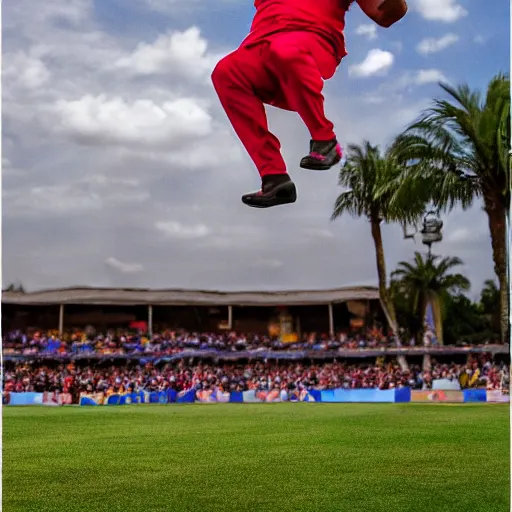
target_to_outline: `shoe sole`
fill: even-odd
[[[322,164],[321,162],[318,162],[318,164],[304,165],[301,162],[300,167],[303,169],[318,171],[325,171],[330,170],[330,169],[341,161],[341,157],[337,156],[335,160],[331,165]]]
[[[256,203],[245,202],[242,197],[242,202],[249,207],[262,209],[282,205],[295,203],[297,198],[296,188],[293,182],[288,182],[276,187],[272,195],[266,196],[264,199],[260,196],[254,196],[257,200],[262,202]]]

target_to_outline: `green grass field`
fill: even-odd
[[[3,512],[21,511],[148,512],[170,511],[209,512],[324,512],[427,512],[509,512],[510,477],[509,405],[289,404],[170,405],[81,408],[3,408]]]

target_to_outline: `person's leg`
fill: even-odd
[[[270,77],[263,67],[260,58],[260,47],[256,47],[249,49],[241,48],[223,58],[216,66],[212,74],[212,81],[220,101],[235,131],[262,177],[268,174],[286,174],[286,166],[281,154],[280,142],[268,129],[267,118],[263,102],[257,95],[255,90],[271,90],[274,86]]]
[[[310,132],[311,138],[310,154],[301,160],[301,167],[319,170],[328,169],[340,161],[342,154],[334,132],[332,122],[326,118],[324,110],[324,97],[322,93],[325,78],[329,78],[334,74],[337,64],[334,54],[329,44],[316,34],[302,31],[298,32],[279,33],[273,36],[266,50],[265,65],[269,71],[277,80],[288,107],[298,113]]]
[[[259,94],[271,96],[276,85],[263,67],[261,59],[261,47],[254,47],[250,49],[241,48],[222,59],[215,68],[212,74],[212,81],[221,103],[235,131],[255,165],[262,179],[262,187],[261,191],[242,196],[242,200],[250,206],[267,207],[296,201],[295,187],[288,176],[285,163],[281,154],[279,140],[269,131],[264,104]]]

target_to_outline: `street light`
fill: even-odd
[[[442,233],[443,223],[440,218],[438,211],[430,210],[425,216],[423,222],[423,228],[420,232],[422,236],[422,243],[428,247],[428,258],[431,259],[432,255],[431,249],[433,244],[442,241],[443,237]],[[431,331],[434,337],[436,332],[435,325],[436,325],[433,307],[433,303],[429,301],[426,308],[424,321],[427,328]],[[424,357],[424,364],[430,367],[430,356],[428,357]],[[427,331],[425,331],[424,343],[426,344],[427,340]]]
[[[428,257],[430,261],[432,257],[432,244],[437,243],[442,241],[443,237],[442,233],[443,223],[437,210],[428,210],[423,220],[422,228],[419,232],[421,236],[422,243],[428,247]],[[426,309],[424,321],[428,328],[430,330],[435,333],[434,313],[432,307],[432,303],[429,301]],[[402,225],[404,235],[404,239],[412,239],[414,242],[418,233],[418,230],[414,225],[412,232],[408,232],[406,223]],[[424,359],[424,364],[426,367],[430,367],[430,355],[425,354]]]
[[[422,236],[422,243],[428,247],[428,253],[429,259],[431,256],[431,248],[433,243],[437,243],[443,240],[443,236],[441,231],[443,227],[443,223],[440,218],[438,212],[431,210],[425,215],[423,222],[423,227],[420,232]]]

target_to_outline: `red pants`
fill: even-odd
[[[280,108],[297,112],[309,130],[313,140],[325,141],[334,139],[333,125],[324,115],[323,79],[331,78],[338,66],[333,50],[327,41],[314,33],[306,32],[279,32],[254,46],[240,48],[222,59],[213,71],[212,80],[221,103],[234,129],[261,175],[286,173],[286,166],[281,154],[279,140],[269,131],[264,103]]]

